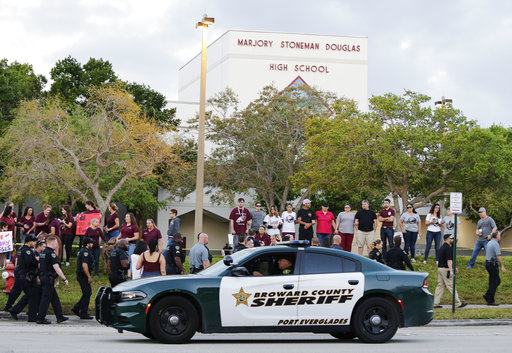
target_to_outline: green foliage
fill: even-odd
[[[47,80],[44,76],[35,74],[32,65],[19,63],[15,61],[9,64],[7,58],[0,60],[0,135],[2,135],[14,118],[15,114],[15,110],[18,106],[21,100],[28,100],[42,97],[42,92]]]
[[[167,104],[165,96],[158,92],[143,84],[131,83],[127,85],[127,89],[133,96],[134,101],[141,107],[142,113],[146,115],[146,117],[160,124],[172,126],[176,126],[179,124],[179,120],[175,118],[176,108],[168,109],[165,108]]]
[[[329,104],[330,95],[305,87],[288,89],[282,92],[271,86],[266,86],[258,98],[241,111],[237,109],[237,98],[230,89],[217,95],[208,102],[211,108],[207,122],[207,138],[217,146],[206,165],[206,183],[215,188],[216,198],[231,202],[234,192],[246,192],[253,189],[267,205],[276,204],[283,210],[287,200],[296,198],[291,180],[294,174],[301,170],[303,165],[303,150],[305,142],[305,123]],[[299,189],[308,189],[305,185]]]

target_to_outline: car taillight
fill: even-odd
[[[428,283],[428,277],[424,279],[422,287],[425,288],[429,288]]]

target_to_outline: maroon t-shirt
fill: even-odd
[[[13,239],[15,239],[16,234],[15,229],[16,231],[16,226],[13,218],[9,216],[8,217],[2,216],[4,217],[0,217],[0,221],[4,222],[6,223],[8,227],[7,231],[11,231],[12,233]]]
[[[26,235],[30,234],[28,232],[33,226],[35,218],[34,216],[30,216],[28,220],[25,216],[23,216],[20,221],[23,225],[23,233]],[[31,231],[34,232],[34,231],[35,230]]]
[[[264,233],[262,237],[260,234],[261,233],[259,233],[254,236],[254,239],[258,241],[263,242],[265,246],[266,246],[270,245],[271,239],[270,241],[270,236],[266,233]]]
[[[229,219],[234,221],[234,230],[236,234],[245,234],[247,230],[247,225],[248,221],[252,219],[250,212],[247,208],[240,209],[236,206],[231,212]]]
[[[38,226],[36,224],[35,231],[35,235],[37,236],[41,231],[45,232],[49,234],[50,232],[49,227],[48,225]],[[42,223],[47,221],[48,219],[49,218],[44,215],[44,212],[40,212],[35,218],[35,222],[38,223]]]
[[[81,213],[85,214],[100,213],[100,211],[96,209],[92,210],[86,210],[83,212]]]
[[[142,239],[148,244],[150,239],[155,239],[157,240],[162,238],[161,232],[155,226],[150,232],[147,228],[143,230]]]
[[[55,219],[49,224],[50,234],[52,226],[54,229],[55,227],[55,236],[59,236],[60,238],[60,229],[61,223],[59,219]]]
[[[100,246],[99,241],[100,237],[104,242],[108,242],[107,241],[105,237],[101,228],[92,229],[90,226],[86,231],[85,236],[90,238],[94,241],[93,246],[93,248],[99,248]]]
[[[70,227],[72,228],[68,228],[63,222],[61,225],[61,235],[73,235],[73,226]],[[66,223],[74,223],[74,219],[70,214],[65,220]]]
[[[126,224],[122,226],[120,231],[121,235],[121,238],[132,238],[134,237],[134,233],[138,233],[139,231],[139,229],[137,225],[126,225]],[[137,241],[130,241],[130,243],[134,243]]]
[[[115,225],[115,220],[119,218],[117,212],[113,212],[115,213],[110,214],[107,220],[107,221],[106,225],[109,229],[114,227]]]
[[[391,208],[387,209],[389,210],[383,209],[379,212],[379,216],[383,218],[392,217],[390,216],[395,216],[395,210]],[[382,226],[387,227],[393,227],[393,222],[382,222]]]

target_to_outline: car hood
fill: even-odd
[[[181,275],[159,276],[151,277],[133,280],[123,282],[123,283],[119,284],[112,289],[115,291],[124,291],[133,289],[141,286],[150,285],[154,283],[167,282],[179,280],[181,281],[186,280],[203,278],[195,274],[192,275]]]

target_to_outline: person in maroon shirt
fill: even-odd
[[[156,239],[158,242],[158,247],[160,253],[164,250],[163,246],[163,242],[161,233],[158,228],[156,228],[155,224],[153,220],[154,219],[147,219],[146,225],[147,227],[143,232],[142,238],[145,242],[149,244],[149,240],[152,239]]]
[[[129,248],[128,252],[129,258],[133,253],[137,241],[140,237],[139,229],[137,225],[135,217],[133,213],[130,212],[125,215],[125,224],[121,227],[120,234],[117,239],[126,239],[129,243]]]
[[[82,213],[87,214],[96,213],[100,213],[100,212],[96,207],[93,201],[87,200],[85,203],[86,210]]]
[[[394,234],[394,229],[393,229],[395,214],[395,210],[390,207],[390,200],[385,198],[384,203],[384,208],[379,213],[378,221],[382,223],[380,233],[383,244],[383,257],[385,257],[388,249],[386,242],[388,243],[389,249],[393,248],[394,244],[393,240]]]
[[[119,234],[119,225],[120,225],[118,213],[117,212],[118,208],[116,204],[112,202],[109,206],[109,212],[110,214],[108,218],[104,227],[104,231],[106,232],[106,236],[107,240],[111,240],[110,239],[115,237],[117,238]]]
[[[270,240],[270,236],[265,232],[266,228],[263,225],[259,227],[259,232],[255,235],[254,239],[257,241],[259,241],[261,246],[269,246],[271,241]]]
[[[64,245],[64,249],[66,253],[66,261],[65,265],[68,266],[70,265],[69,261],[71,254],[72,245],[74,237],[73,227],[74,219],[72,215],[70,206],[67,205],[61,208],[62,216],[60,220],[61,224],[60,229],[61,227],[61,240]]]
[[[107,240],[102,230],[99,226],[99,220],[95,218],[91,220],[91,226],[88,227],[84,236],[89,238],[93,240],[92,251],[94,258],[94,273],[95,277],[99,277],[99,261],[101,249],[100,246],[100,237],[106,244]]]
[[[0,221],[2,221],[6,223],[8,227],[7,231],[12,231],[13,241],[15,241],[16,237],[16,223],[14,219],[13,217],[12,219],[12,207],[11,207],[8,202],[5,207],[0,216]]]
[[[60,228],[61,224],[60,219],[57,218],[55,211],[51,210],[50,211],[48,215],[48,222],[50,231],[49,232],[49,236],[53,236],[56,238],[58,245],[58,251],[57,249],[59,263],[62,259],[63,250],[62,245],[62,241],[60,235]]]
[[[14,203],[12,202],[8,202],[7,204],[9,207],[10,205],[12,210],[10,214],[11,218],[15,221],[16,224],[18,222],[17,215],[17,214],[14,210]]]
[[[51,210],[51,206],[47,204],[43,204],[43,212],[40,212],[35,218],[35,234],[38,238],[41,232],[43,232],[47,234],[49,234],[50,230],[48,224],[48,215]]]
[[[233,235],[238,234],[246,234],[251,225],[252,217],[249,210],[244,207],[245,201],[243,198],[238,198],[238,207],[235,207],[231,212],[230,217],[230,225],[231,231]]]
[[[22,232],[23,242],[24,242],[26,236],[32,234],[33,236],[34,232],[35,226],[34,220],[35,222],[35,218],[33,214],[33,208],[29,206],[27,207],[26,207],[23,215],[20,220],[20,224],[22,228]]]

